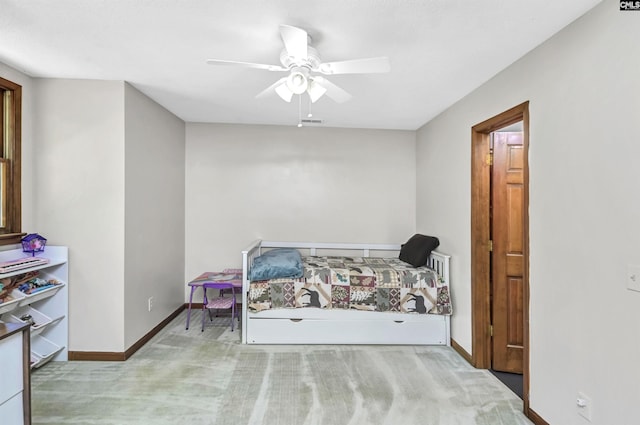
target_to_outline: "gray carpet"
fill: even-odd
[[[119,425],[138,424],[243,425],[328,425],[391,424],[465,425],[531,424],[522,413],[522,401],[487,371],[474,369],[449,347],[373,346],[246,346],[239,343],[239,331],[229,332],[228,318],[217,318],[200,333],[200,314],[195,312],[190,330],[185,330],[186,312],[179,316],[126,362],[53,362],[35,371],[32,376],[33,424],[82,424]]]

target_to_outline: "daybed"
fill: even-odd
[[[243,251],[242,342],[250,344],[395,344],[418,345],[449,345],[451,307],[449,289],[449,256],[434,251],[428,256],[427,265],[434,272],[426,271],[426,267],[415,268],[397,259],[402,245],[380,244],[312,243],[278,242],[257,240]],[[252,268],[257,260],[283,248],[292,248],[303,254],[304,276],[283,279],[252,281]],[[377,281],[389,280],[387,272],[377,270],[385,256],[393,267],[399,267],[398,277],[387,282],[389,288],[396,287],[398,302],[367,302],[366,290],[371,290],[366,275],[378,275]],[[359,293],[347,297],[342,304],[332,295],[343,289],[330,284],[341,279],[357,283]],[[326,267],[338,264],[338,268],[328,272]],[[434,276],[426,283],[419,281],[426,276]],[[312,298],[311,290],[321,293]],[[357,275],[348,276],[349,270]],[[381,297],[372,295],[371,299]]]

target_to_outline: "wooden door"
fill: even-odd
[[[523,374],[523,366],[524,316],[523,312],[524,302],[524,170],[523,132],[494,132],[493,137],[493,165],[491,175],[491,208],[492,258],[491,273],[492,287],[491,292],[493,337],[492,342],[492,366],[494,370]]]

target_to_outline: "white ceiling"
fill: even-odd
[[[415,130],[597,4],[600,0],[371,0],[78,0],[0,0],[0,61],[34,77],[86,79],[125,80],[185,121],[254,124],[297,125],[299,109],[297,98],[288,105],[276,95],[257,100],[254,96],[284,75],[268,71],[207,65],[204,60],[211,58],[279,65],[279,55],[283,47],[279,32],[280,23],[305,28],[324,62],[388,55],[392,72],[384,74],[334,75],[326,78],[354,95],[348,102],[338,105],[325,96],[310,107],[315,119],[323,119],[324,126]],[[309,102],[306,96],[302,98],[302,111],[305,119]]]

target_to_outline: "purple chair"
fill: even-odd
[[[239,319],[239,315],[236,306],[236,291],[234,291],[234,284],[227,282],[208,282],[202,284],[204,294],[203,299],[202,324],[202,331],[204,331],[205,313],[205,309],[208,310],[210,319],[212,322],[213,318],[211,311],[213,309],[220,310],[231,309],[231,331],[234,331],[234,319]],[[207,289],[213,289],[218,290],[219,296],[211,299],[207,298]],[[224,297],[223,294],[225,289],[230,289],[231,297]]]

